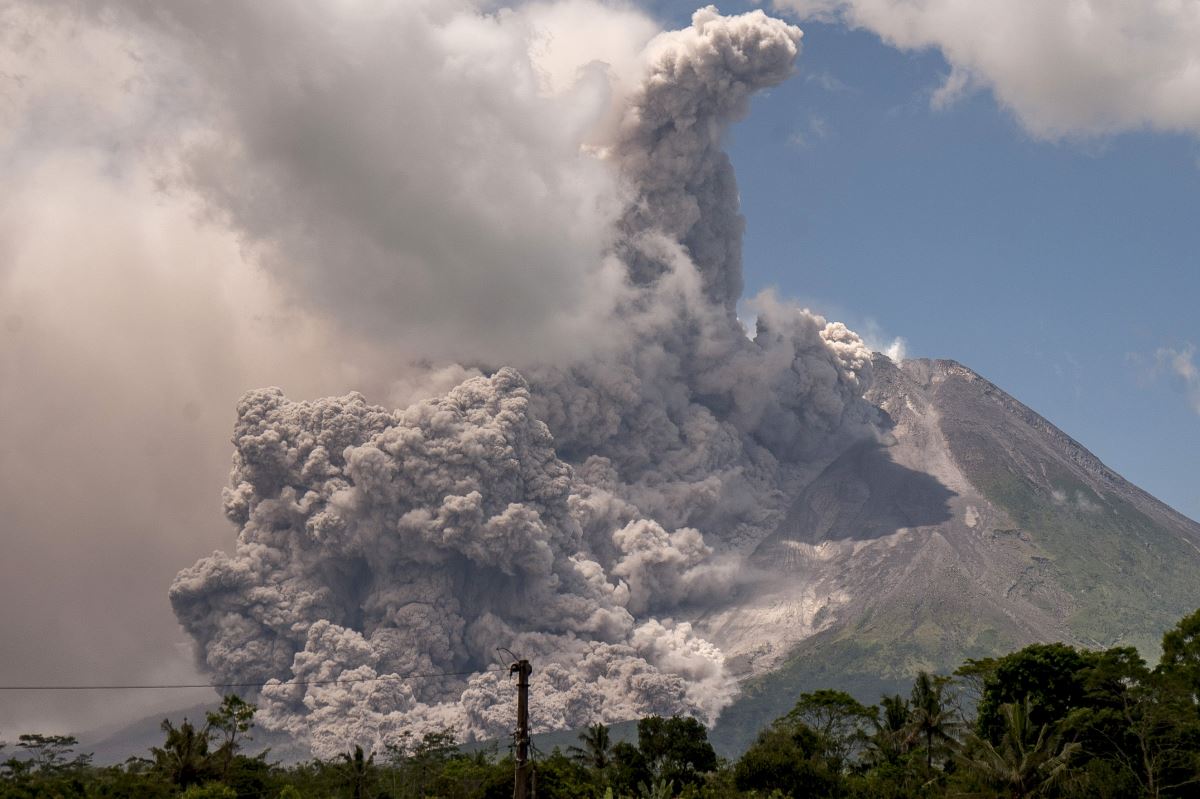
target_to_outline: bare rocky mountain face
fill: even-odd
[[[858,444],[836,458],[800,493],[783,523],[755,551],[751,560],[764,574],[736,603],[705,618],[704,629],[728,653],[744,681],[742,695],[720,718],[713,737],[725,751],[739,751],[760,727],[788,708],[798,693],[820,687],[843,688],[873,703],[883,691],[904,690],[917,670],[953,670],[964,658],[992,656],[1037,641],[1062,641],[1088,647],[1132,645],[1154,658],[1162,631],[1200,604],[1200,526],[1122,478],[1055,426],[976,373],[951,360],[907,360],[898,365],[876,355],[874,386],[866,397],[880,410],[881,441]]]

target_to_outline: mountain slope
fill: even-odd
[[[1061,640],[1085,646],[1135,645],[1152,656],[1163,630],[1200,604],[1200,526],[1121,478],[1070,437],[988,381],[956,362],[915,360],[898,365],[877,356],[875,386],[867,397],[879,410],[884,439],[844,452],[799,494],[784,522],[755,552],[752,560],[765,576],[756,589],[704,620],[707,632],[732,655],[744,678],[742,697],[722,715],[713,737],[726,752],[741,749],[761,726],[787,709],[799,692],[817,687],[842,687],[874,702],[882,691],[904,689],[917,669],[950,670],[965,658],[992,655],[1035,641]]]

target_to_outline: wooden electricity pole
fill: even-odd
[[[529,762],[529,752],[530,744],[528,714],[528,700],[529,680],[532,670],[529,660],[521,659],[510,666],[510,674],[518,674],[518,691],[516,745],[516,759],[514,793],[514,799],[532,799],[530,787],[531,768]]]

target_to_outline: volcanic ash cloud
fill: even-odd
[[[687,580],[686,567],[709,554],[695,532],[620,530],[613,537],[627,583],[610,580],[604,567],[586,555],[590,548],[570,508],[576,484],[571,468],[555,456],[548,428],[529,414],[529,388],[515,371],[503,368],[490,377],[472,378],[443,396],[393,413],[367,404],[359,395],[293,404],[274,390],[251,392],[239,405],[233,487],[225,493],[226,514],[243,528],[234,555],[214,555],[179,575],[170,595],[183,624],[204,645],[205,664],[219,681],[263,681],[291,673],[295,680],[263,691],[266,720],[301,733],[311,725],[318,751],[336,751],[347,739],[366,740],[453,723],[468,735],[500,735],[512,721],[492,707],[506,688],[492,674],[411,682],[367,681],[346,685],[302,685],[313,681],[483,670],[500,642],[516,647],[545,664],[552,658],[569,662],[540,693],[540,724],[581,725],[596,715],[689,712],[711,717],[721,703],[721,654],[689,634],[688,626],[635,618],[626,606],[639,604],[648,586]],[[652,539],[658,558],[647,560],[641,550]]]
[[[655,37],[643,53],[644,75],[632,90],[615,91],[606,142],[588,141],[621,188],[625,211],[615,216],[607,258],[621,264],[619,299],[590,353],[566,363],[483,368],[447,393],[391,412],[356,395],[293,403],[275,389],[250,392],[239,405],[231,486],[225,494],[226,514],[240,529],[234,554],[217,553],[178,574],[170,598],[183,627],[195,638],[202,665],[220,682],[273,682],[260,693],[264,724],[310,738],[316,754],[333,754],[354,740],[378,746],[402,735],[453,726],[461,737],[502,736],[512,725],[512,685],[496,667],[495,649],[503,645],[536,661],[532,721],[541,730],[657,714],[691,714],[711,722],[732,696],[722,653],[683,620],[751,577],[740,557],[777,522],[789,486],[813,459],[864,428],[862,394],[869,382],[869,351],[852,331],[767,295],[756,298],[757,328],[749,339],[735,313],[741,290],[741,219],[732,167],[719,145],[755,91],[782,81],[793,68],[801,31],[758,12],[725,18],[709,7],[696,13],[691,28]],[[449,673],[456,676],[403,680],[404,675]]]

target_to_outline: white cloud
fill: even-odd
[[[375,0],[350,9],[335,0],[305,3],[302,11],[277,0],[229,5],[99,2],[77,17],[52,11],[61,1],[45,3],[50,12],[8,11],[28,28],[33,18],[57,40],[114,43],[100,54],[126,72],[109,76],[83,59],[58,53],[46,63],[69,77],[58,97],[38,87],[28,106],[67,109],[44,125],[55,132],[72,129],[76,118],[99,118],[122,147],[145,149],[169,138],[157,169],[173,191],[195,194],[214,223],[236,231],[248,253],[295,303],[409,356],[519,363],[574,357],[589,348],[620,297],[620,278],[609,258],[614,219],[624,205],[614,168],[585,147],[614,120],[614,99],[642,69],[642,50],[657,28],[641,13],[582,0],[484,13],[477,3],[424,0]],[[156,112],[122,126],[109,106],[122,103]]]
[[[811,113],[803,127],[792,132],[787,141],[790,145],[797,148],[806,148],[830,137],[831,131],[827,118]]]
[[[1195,358],[1196,352],[1195,346],[1189,343],[1181,348],[1161,348],[1156,351],[1156,364],[1158,371],[1165,371],[1179,381],[1185,391],[1189,404],[1196,413],[1200,415],[1200,370],[1197,366]]]
[[[774,0],[774,6],[804,18],[838,22],[874,32],[890,45],[906,50],[939,49],[952,68],[946,82],[932,96],[934,107],[942,107],[973,87],[987,88],[1035,136],[1050,138],[1111,133],[1142,129],[1200,134],[1200,3],[1177,0],[1006,0],[997,3],[972,0]]]
[[[853,91],[853,88],[837,77],[830,72],[823,70],[813,71],[804,73],[804,82],[815,85],[824,91],[833,94]]]

